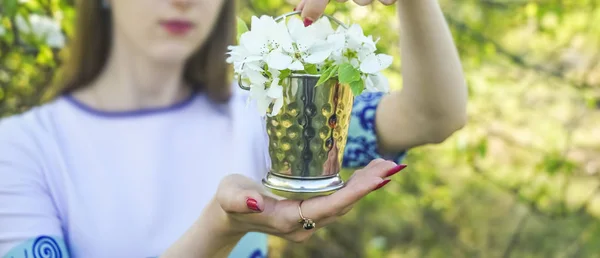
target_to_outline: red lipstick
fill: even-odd
[[[169,33],[177,35],[182,35],[188,32],[193,28],[193,24],[190,22],[183,20],[165,20],[167,21],[163,21],[160,23]]]

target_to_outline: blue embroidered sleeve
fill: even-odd
[[[63,240],[58,237],[43,236],[39,236],[38,238],[32,239],[21,244],[14,248],[2,257],[7,258],[31,258],[42,257],[69,258],[69,254],[66,246]]]
[[[383,154],[379,152],[378,147],[376,134],[375,121],[376,110],[379,103],[384,94],[380,92],[365,92],[355,98],[351,115],[347,143],[344,153],[343,166],[349,168],[364,167],[371,161],[378,158],[382,158],[400,163],[406,155],[406,151],[392,154]]]

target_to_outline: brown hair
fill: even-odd
[[[68,56],[59,84],[62,89],[62,93],[69,93],[86,86],[94,80],[104,68],[108,58],[112,39],[111,18],[110,9],[102,7],[102,0],[83,0],[77,2],[77,18],[74,38],[70,45]],[[207,41],[188,59],[185,67],[184,78],[196,91],[205,91],[211,99],[220,102],[227,101],[231,95],[229,66],[225,60],[225,54],[229,45],[235,42],[235,0],[226,0],[215,26],[210,33]]]

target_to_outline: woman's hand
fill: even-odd
[[[345,187],[330,195],[312,198],[301,202],[297,200],[284,200],[265,191],[261,185],[241,175],[230,175],[222,180],[217,192],[216,201],[225,212],[227,224],[232,234],[244,234],[248,232],[261,232],[281,237],[294,242],[302,242],[309,238],[315,231],[335,221],[339,217],[349,212],[356,203],[371,192],[382,187],[391,181],[390,177],[406,167],[405,165],[398,165],[393,162],[379,159],[371,162],[368,166],[355,172],[348,181]],[[315,229],[304,229],[300,221],[299,204],[301,204],[301,211],[303,216],[315,222]]]
[[[299,242],[306,241],[316,230],[333,222],[339,217],[349,212],[356,203],[371,192],[382,187],[391,181],[390,177],[405,168],[405,165],[397,165],[393,162],[378,159],[373,161],[364,168],[356,171],[343,188],[331,195],[312,198],[302,202],[297,200],[286,200],[266,192],[262,185],[246,177],[234,174],[226,177],[221,181],[215,197],[206,207],[199,218],[161,257],[166,258],[174,257],[181,258],[207,257],[222,258],[227,257],[240,239],[248,232],[261,232],[281,237],[290,241]],[[301,204],[301,211],[303,216],[315,222],[315,228],[305,229],[300,221],[299,204]]]
[[[311,24],[318,19],[319,19],[324,12],[326,7],[330,0],[302,0],[295,9],[297,11],[302,11],[302,16],[304,19],[304,23],[306,27]],[[390,5],[394,4],[397,0],[353,0],[356,4],[364,6],[371,4],[374,2],[378,1],[385,5]],[[335,0],[338,2],[346,2],[349,0]]]

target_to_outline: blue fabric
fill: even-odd
[[[66,246],[64,242],[61,238],[57,237],[42,236],[32,239],[14,248],[8,253],[3,258],[31,258],[42,257],[65,258],[69,258],[69,254]]]
[[[228,257],[231,258],[267,258],[267,253],[268,239],[266,234],[254,232],[250,232],[243,237],[234,248]]]
[[[347,142],[342,165],[346,168],[352,168],[363,167],[373,160],[379,158],[390,160],[400,164],[407,152],[405,151],[398,153],[385,154],[380,152],[378,148],[375,124],[376,114],[376,110],[381,100],[385,93],[379,92],[365,92],[355,98],[351,115]]]

